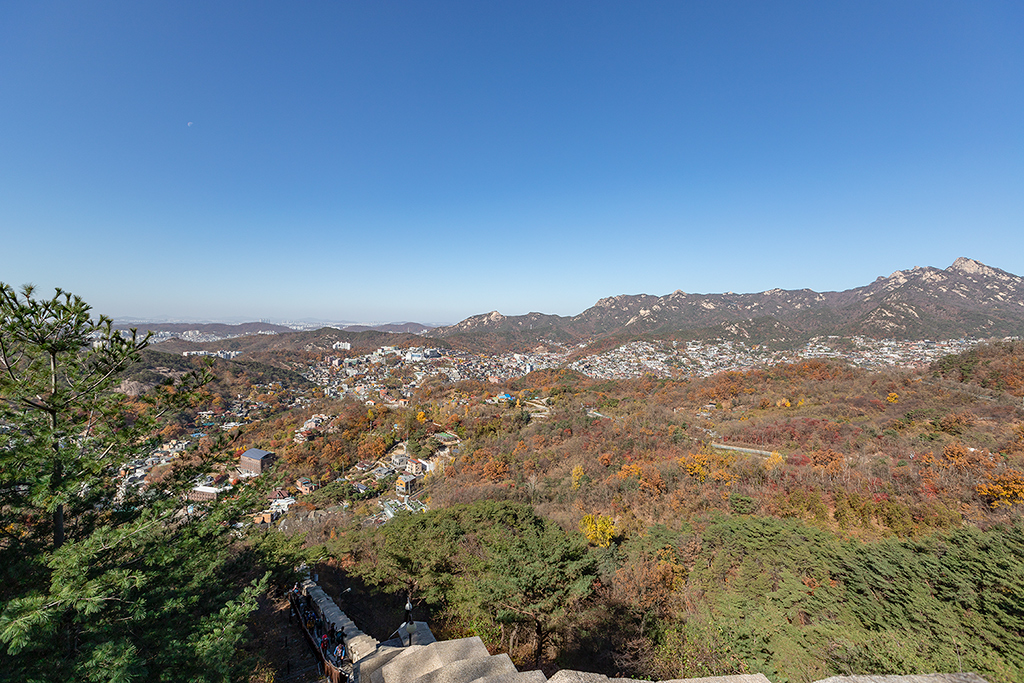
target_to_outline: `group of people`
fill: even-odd
[[[331,621],[326,632],[322,633],[319,646],[324,657],[332,661],[336,666],[341,667],[346,655],[346,646],[344,634],[336,631],[335,624]]]
[[[334,623],[330,622],[325,630],[323,618],[314,610],[308,606],[303,606],[300,599],[301,591],[297,582],[292,589],[294,609],[300,610],[301,622],[319,647],[324,659],[341,668],[347,655],[347,650],[344,633],[337,631]]]

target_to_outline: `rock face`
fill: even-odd
[[[773,289],[758,293],[691,294],[678,290],[662,297],[644,294],[607,297],[576,316],[566,317],[533,313],[522,316],[504,316],[496,311],[472,317],[452,326],[435,329],[431,334],[442,337],[507,332],[523,337],[531,329],[538,339],[554,330],[577,338],[653,332],[706,331],[726,337],[791,339],[829,334],[912,339],[1024,335],[1024,279],[962,256],[947,268],[919,267],[895,272],[868,285],[846,291],[818,293],[808,289],[794,290]]]
[[[146,384],[138,381],[124,379],[115,391],[126,395],[130,397],[137,397],[147,392],[153,385]]]

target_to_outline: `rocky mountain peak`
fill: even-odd
[[[999,276],[1001,272],[978,261],[964,257],[959,257],[954,262],[946,271],[955,271],[967,275]]]

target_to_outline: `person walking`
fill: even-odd
[[[348,655],[347,644],[345,636],[343,632],[340,636],[340,641],[336,649],[335,653],[338,658],[338,665],[341,666],[344,660]]]

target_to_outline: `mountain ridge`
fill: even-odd
[[[678,289],[664,296],[646,294],[606,296],[576,316],[560,316],[534,312],[519,316],[506,316],[497,311],[476,315],[450,326],[435,328],[425,334],[442,338],[469,337],[500,333],[510,334],[522,341],[539,340],[546,333],[558,331],[574,338],[599,337],[615,334],[688,333],[713,333],[742,338],[767,335],[790,338],[827,334],[858,335],[880,338],[918,338],[974,336],[1010,336],[1024,334],[1024,278],[961,256],[945,269],[917,266],[880,277],[866,285],[848,290],[819,292],[809,289],[784,290],[777,288],[746,294],[725,293],[691,294]]]

